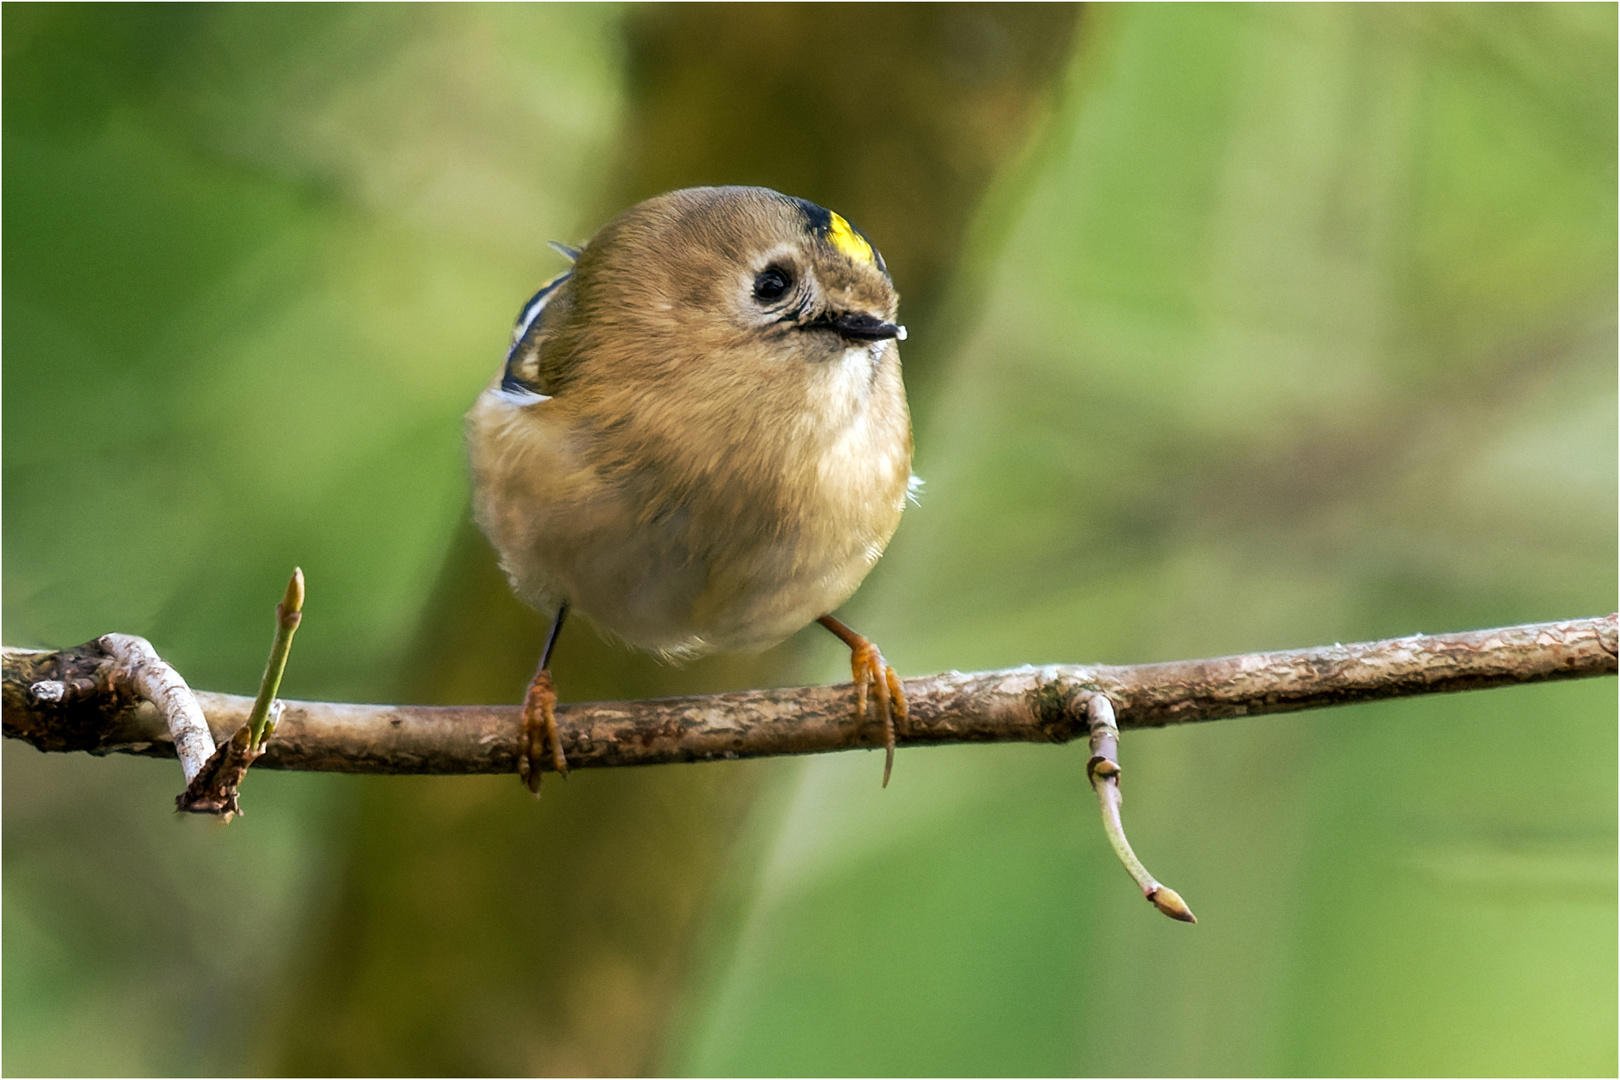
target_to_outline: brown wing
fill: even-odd
[[[570,284],[574,272],[567,271],[547,283],[524,305],[515,323],[501,384],[502,390],[515,395],[529,394],[551,396],[567,374],[559,365],[564,362],[559,350],[545,348],[548,342],[566,322],[573,305]]]

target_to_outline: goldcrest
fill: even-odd
[[[905,725],[905,702],[898,678],[873,645],[831,616],[868,574],[897,527],[910,488],[912,439],[898,351],[897,294],[882,258],[860,230],[821,206],[759,187],[712,187],[672,191],[627,209],[577,250],[560,247],[574,266],[542,288],[520,311],[505,364],[466,416],[476,514],[519,598],[556,617],[526,702],[520,774],[537,793],[544,746],[561,773],[567,762],[555,722],[549,659],[566,612],[577,609],[627,645],[679,660],[721,650],[761,651],[818,619],[851,647],[858,723],[871,698],[886,729],[888,783],[896,724]]]

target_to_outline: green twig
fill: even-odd
[[[276,606],[277,624],[271,651],[247,725],[250,731],[250,750],[258,751],[267,737],[274,732],[274,721],[271,715],[271,706],[277,695],[290,650],[293,636],[301,621],[301,611],[305,594],[304,577],[301,568],[295,568],[289,581],[285,596]]]

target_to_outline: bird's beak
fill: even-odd
[[[905,327],[884,321],[870,314],[864,313],[846,313],[830,320],[829,325],[843,336],[848,338],[872,341],[888,339],[903,340],[908,336]]]

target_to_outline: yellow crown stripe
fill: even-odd
[[[874,252],[870,244],[854,230],[846,220],[835,212],[829,212],[830,221],[825,238],[838,250],[856,262],[871,264],[875,262]]]

